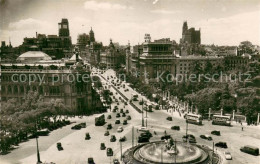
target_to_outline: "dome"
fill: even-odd
[[[33,62],[43,60],[52,60],[52,58],[48,55],[45,53],[41,51],[29,51],[27,52],[26,52],[20,55],[17,59],[18,61],[25,62],[30,61],[28,62]]]

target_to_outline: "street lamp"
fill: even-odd
[[[37,164],[40,163],[42,163],[40,159],[40,155],[39,150],[38,140],[37,127],[37,119],[36,121],[35,127],[36,131],[36,139],[37,153]]]

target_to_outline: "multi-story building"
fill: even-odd
[[[181,37],[180,43],[196,44],[201,44],[200,30],[195,30],[195,28],[191,27],[193,28],[188,29],[188,26],[186,20],[183,24],[182,35],[182,39]]]
[[[104,52],[101,52],[100,57],[100,64],[103,65],[108,69],[114,69],[118,67],[121,67],[119,66],[123,63],[121,63],[121,59],[123,54],[120,54],[119,50],[115,48],[114,44],[113,43],[111,38],[109,46],[107,48]]]
[[[72,47],[72,44],[69,29],[69,23],[67,19],[62,19],[62,20],[59,24],[58,22],[59,29],[58,33],[60,34],[58,35],[52,35],[38,34],[36,31],[36,37],[30,38],[24,38],[23,44],[20,46],[19,47],[21,53],[28,51],[29,51],[30,47],[33,46],[38,46],[38,48],[42,51],[46,53],[54,58],[59,59],[64,57],[66,52],[71,51]]]
[[[99,99],[97,93],[93,89],[91,83],[92,83],[91,78],[85,79],[83,82],[82,77],[90,77],[90,70],[85,69],[84,72],[80,72],[72,67],[69,68],[65,66],[65,63],[57,63],[53,62],[50,67],[50,64],[38,63],[39,64],[32,63],[20,64],[22,63],[10,64],[1,64],[1,74],[2,78],[1,85],[1,97],[2,101],[6,101],[10,99],[17,99],[17,101],[21,103],[24,101],[24,97],[26,93],[31,90],[36,91],[43,96],[45,102],[47,102],[53,99],[59,99],[63,100],[65,105],[69,107],[75,111],[81,111],[85,113],[92,113],[95,109],[103,107]],[[78,65],[74,66],[78,68]]]
[[[190,55],[188,56],[182,56],[176,57],[173,64],[175,68],[174,69],[174,74],[175,78],[178,74],[181,75],[187,74],[191,73],[193,68],[194,64],[198,63],[202,69],[206,67],[207,62],[210,62],[212,65],[214,67],[220,64],[222,64],[223,60],[223,57],[213,56],[202,56]]]
[[[160,39],[153,42],[151,42],[151,38],[149,34],[145,34],[145,41],[143,44],[143,51],[139,58],[139,73],[142,78],[143,81],[147,83],[155,82],[157,81],[156,79],[158,75],[167,70],[168,71],[172,73],[174,70],[174,68],[172,64],[175,57],[172,45],[173,45],[173,42],[168,38]]]

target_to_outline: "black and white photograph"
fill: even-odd
[[[7,164],[260,164],[260,0],[254,0],[0,0],[0,164]]]

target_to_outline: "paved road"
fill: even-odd
[[[124,150],[132,146],[132,127],[134,127],[134,144],[137,145],[136,140],[139,134],[136,129],[141,126],[141,115],[128,104],[124,109],[128,109],[132,118],[128,125],[114,125],[116,113],[109,112],[105,113],[106,118],[110,114],[113,118],[110,120],[106,120],[107,124],[101,127],[94,127],[94,121],[95,115],[81,119],[74,119],[78,122],[87,122],[87,128],[76,131],[70,129],[71,125],[55,131],[51,133],[49,137],[40,137],[39,141],[42,161],[55,162],[58,164],[76,164],[86,163],[88,157],[93,157],[96,163],[101,164],[111,163],[109,161],[120,157],[120,144],[118,140],[121,137],[126,136],[127,141],[122,143],[122,148]],[[212,146],[212,141],[207,141],[199,138],[200,134],[209,134],[213,130],[221,130],[221,136],[212,136],[214,142],[223,141],[227,142],[229,148],[227,150],[231,152],[233,156],[233,160],[228,162],[224,161],[225,163],[244,164],[259,164],[260,156],[257,157],[246,154],[239,151],[240,147],[248,144],[260,147],[260,132],[259,128],[253,127],[245,127],[242,133],[240,125],[234,125],[233,127],[213,126],[209,121],[203,121],[204,126],[200,126],[189,124],[188,132],[194,135],[197,139],[198,144],[202,144]],[[185,134],[186,130],[185,131],[186,124],[184,119],[175,114],[172,121],[167,121],[165,118],[172,114],[165,111],[155,111],[148,114],[148,128],[151,128],[158,133],[150,140],[158,140],[163,135],[165,130],[177,140],[181,140],[181,137]],[[31,140],[19,145],[21,146],[6,156],[0,156],[0,163],[16,163],[35,164],[36,159],[35,148],[35,140]],[[116,135],[118,141],[112,143],[109,140],[111,136],[104,136],[104,132],[106,131],[106,125],[109,123],[113,124],[113,128],[110,132],[110,134]],[[101,142],[105,143],[107,147],[111,147],[114,151],[114,157],[107,157],[105,149],[101,151],[99,147]],[[126,86],[130,91],[126,92],[121,88],[119,89],[126,97],[131,98],[131,93],[135,92],[130,87]],[[56,142],[61,142],[64,148],[64,151],[57,151]],[[179,131],[174,131],[169,128],[174,125],[179,125],[182,129]],[[115,132],[118,126],[124,126],[124,131],[121,133]],[[91,139],[87,141],[84,138],[86,132],[90,132]],[[111,87],[110,89],[118,100],[120,94],[116,94],[116,90]],[[217,151],[223,154],[224,149],[217,148]],[[119,109],[124,108],[123,102],[119,104]],[[103,85],[108,81],[102,80]],[[117,105],[114,101],[112,108]],[[121,122],[126,118],[120,117]],[[140,107],[137,101],[135,104]],[[110,72],[109,75],[114,73]],[[141,98],[139,95],[139,101]]]

